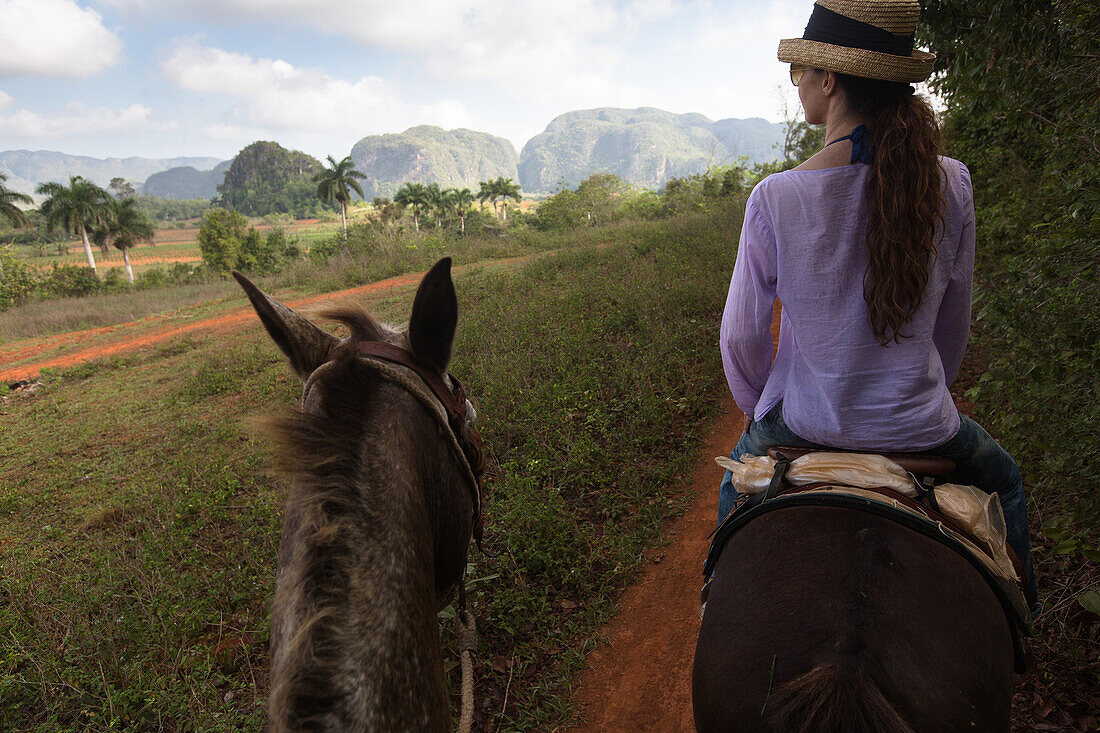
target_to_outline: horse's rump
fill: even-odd
[[[837,507],[794,507],[763,514],[733,535],[718,562],[699,636],[693,678],[696,725],[699,731],[749,731],[834,730],[838,727],[801,727],[816,718],[842,716],[845,730],[861,715],[869,715],[873,730],[891,720],[890,711],[913,730],[1007,730],[1012,673],[1012,639],[999,602],[978,571],[954,551],[925,536],[882,517]],[[868,711],[881,699],[887,707]]]

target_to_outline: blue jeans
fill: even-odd
[[[954,459],[957,470],[948,478],[949,482],[975,486],[988,493],[997,493],[1003,510],[1007,529],[1007,541],[1016,553],[1024,569],[1027,600],[1034,613],[1038,610],[1037,593],[1029,541],[1027,511],[1021,474],[1013,458],[977,423],[965,416],[960,415],[961,425],[957,434],[945,443],[926,452]],[[779,445],[806,448],[823,448],[827,447],[798,437],[783,421],[781,401],[759,421],[753,421],[729,456],[738,461],[741,455],[766,455],[768,448]],[[726,470],[719,489],[719,522],[732,510],[739,494],[732,484],[732,473]]]

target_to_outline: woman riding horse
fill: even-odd
[[[781,40],[777,57],[787,63],[809,124],[825,124],[825,147],[793,170],[768,176],[748,198],[737,258],[721,326],[721,352],[729,387],[744,416],[744,432],[730,456],[764,455],[769,446],[830,447],[865,451],[928,452],[954,459],[957,468],[950,480],[998,494],[1006,520],[1009,542],[1022,564],[1029,603],[1037,610],[1022,477],[1014,460],[980,425],[957,411],[949,390],[962,362],[969,330],[975,243],[974,205],[969,170],[959,161],[938,155],[939,134],[934,112],[910,85],[931,75],[934,55],[911,48],[920,4],[914,0],[822,0],[816,4],[803,38]],[[727,472],[720,486],[719,520],[730,512],[738,495]],[[783,306],[778,349],[774,358],[770,330],[773,301],[778,297]]]
[[[825,125],[826,146],[797,168],[772,175],[755,187],[747,202],[737,257],[721,328],[721,350],[729,387],[744,416],[744,432],[730,456],[764,455],[771,446],[935,453],[955,460],[951,481],[998,493],[1033,609],[1035,597],[1021,475],[1013,459],[977,423],[959,414],[948,391],[962,360],[968,334],[975,241],[974,210],[969,172],[961,162],[938,155],[938,130],[932,109],[909,85],[929,77],[935,56],[912,48],[920,6],[916,0],[817,0],[803,38],[780,41],[778,57],[790,65],[808,123]],[[758,515],[726,539],[710,583],[693,668],[693,711],[698,731],[891,731],[1008,731],[1013,683],[1013,628],[996,593],[967,559],[936,538],[885,516],[840,506],[789,506]],[[728,516],[739,496],[728,470],[720,486],[719,519]],[[777,350],[774,354],[770,328],[776,298],[783,306]]]

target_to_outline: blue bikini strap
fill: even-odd
[[[869,164],[873,162],[873,157],[871,148],[866,139],[866,126],[861,124],[855,128],[850,134],[827,143],[825,147],[843,140],[851,140],[852,144],[852,150],[850,162],[853,164],[859,162]]]

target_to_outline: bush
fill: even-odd
[[[0,311],[22,304],[30,295],[35,285],[35,280],[33,270],[24,260],[13,253],[9,247],[0,248]]]

